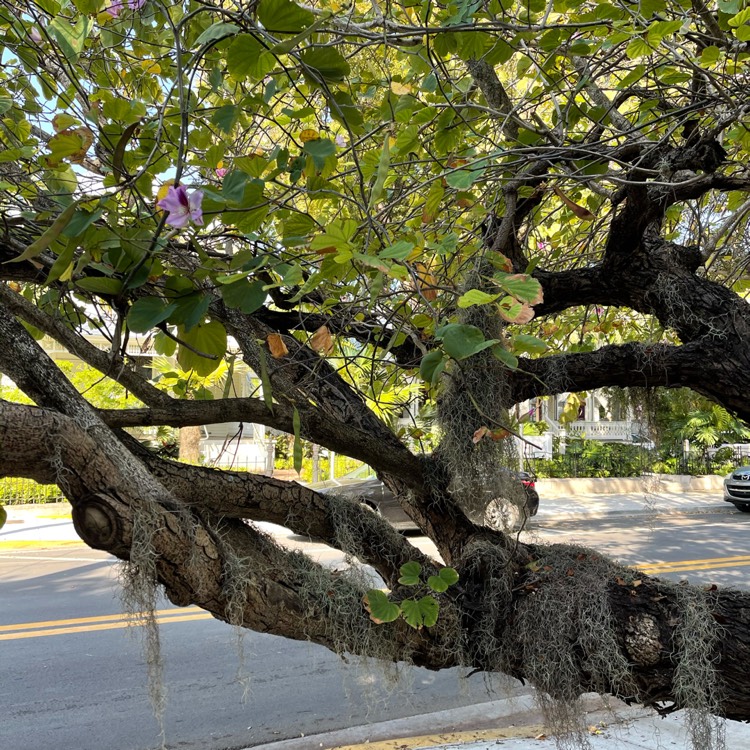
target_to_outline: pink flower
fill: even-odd
[[[219,179],[223,179],[225,177],[229,170],[223,167],[219,167],[215,169],[215,173],[216,175]]]
[[[32,26],[29,31],[29,36],[36,44],[40,44],[42,41],[42,36],[39,30],[36,26]]]
[[[335,142],[339,147],[344,148],[347,144],[347,142],[345,138],[342,134],[338,134],[335,138]]]
[[[126,0],[112,0],[111,4],[106,9],[107,12],[114,17],[118,16],[121,10],[123,10],[126,4]],[[127,7],[132,10],[140,10],[147,0],[127,0]]]
[[[197,225],[203,225],[203,216],[201,206],[204,191],[195,190],[188,196],[187,189],[181,185],[177,187],[169,186],[166,197],[157,203],[157,207],[167,212],[166,224],[178,228],[182,228],[188,225],[190,221]]]

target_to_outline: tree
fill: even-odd
[[[322,644],[336,651],[403,659],[435,669],[461,664],[529,679],[563,703],[592,688],[651,705],[684,706],[750,720],[749,594],[673,586],[612,564],[592,551],[530,544],[475,522],[488,497],[514,495],[502,462],[512,459],[510,407],[532,397],[604,387],[689,387],[740,417],[750,419],[750,320],[744,250],[750,188],[747,71],[750,10],[739,0],[574,2],[567,0],[343,5],[327,0],[308,6],[285,0],[219,4],[146,0],[41,0],[33,5],[2,0],[0,15],[6,49],[0,74],[2,230],[0,245],[0,367],[38,406],[0,402],[2,473],[58,482],[73,505],[75,527],[86,542],[126,560],[133,605],[148,612],[156,581],[176,604],[195,603],[227,622]],[[171,463],[145,451],[121,430],[136,425],[186,426],[231,420],[265,424],[373,465],[460,578],[439,600],[438,622],[377,624],[364,608],[362,584],[279,548],[245,520],[279,522],[329,543],[377,570],[391,591],[390,604],[408,599],[402,566],[439,577],[439,565],[356,504],[268,478]],[[127,359],[127,340],[148,333],[157,351],[205,377],[234,349],[265,384],[257,399],[179,400],[154,387]],[[423,380],[423,400],[436,406],[441,441],[429,456],[413,451],[367,404]],[[33,338],[43,332],[141,399],[142,409],[97,410],[78,394]],[[106,352],[86,339],[94,329],[110,338]],[[694,724],[696,745],[706,745],[707,721]],[[433,621],[434,610],[410,618]]]

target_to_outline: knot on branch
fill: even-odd
[[[662,646],[658,624],[655,618],[647,614],[635,616],[630,616],[625,637],[625,646],[630,657],[639,665],[650,666],[658,663],[661,658]]]
[[[122,522],[113,505],[114,499],[104,495],[92,494],[75,503],[72,512],[72,519],[76,531],[83,541],[92,548],[99,549],[114,553],[121,552],[124,547]]]

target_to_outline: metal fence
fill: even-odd
[[[37,504],[64,501],[65,497],[57,485],[42,485],[30,479],[13,477],[0,479],[0,503],[9,505],[18,504]]]

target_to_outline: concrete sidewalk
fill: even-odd
[[[244,750],[310,750],[315,747],[324,750],[494,750],[557,750],[555,739],[546,732],[540,712],[532,696],[525,695],[468,707],[385,722],[254,746]],[[649,709],[628,707],[616,700],[606,703],[599,695],[589,694],[581,697],[584,721],[581,727],[581,735],[593,750],[706,750],[690,746],[685,711],[662,718]],[[750,726],[738,722],[715,720],[718,731],[724,735],[728,750],[743,750],[750,747]]]

